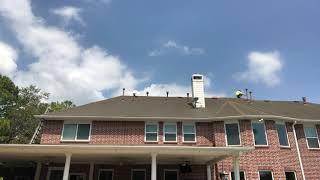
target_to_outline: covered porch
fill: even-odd
[[[0,173],[0,177],[4,177],[4,180],[25,180],[29,179],[42,180],[118,180],[158,180],[178,180],[196,179],[211,180],[214,172],[212,165],[221,160],[228,157],[233,157],[235,179],[240,180],[239,167],[239,155],[253,149],[249,147],[206,147],[165,145],[161,146],[147,145],[143,146],[113,145],[90,145],[86,144],[82,145],[77,144],[59,145],[5,145],[0,145]],[[19,167],[29,168],[26,175],[18,173],[11,174]],[[8,178],[5,173],[9,174]]]

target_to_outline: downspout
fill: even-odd
[[[298,155],[299,162],[301,170],[303,180],[305,180],[305,177],[303,165],[300,153],[299,145],[298,142],[295,129],[295,124],[296,126],[297,121],[294,121],[293,125],[292,126],[293,131],[294,135],[295,142],[296,146],[296,148]]]

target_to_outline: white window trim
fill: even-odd
[[[46,180],[50,180],[51,171],[55,170],[59,170],[63,171],[65,169],[62,167],[49,167],[48,170],[47,177],[46,175]]]
[[[288,172],[293,172],[295,176],[295,180],[297,180],[296,172],[294,171],[285,171],[285,173]]]
[[[90,142],[91,138],[92,122],[93,121],[87,122],[89,121],[84,122],[74,121],[66,121],[63,123],[63,127],[62,129],[60,141],[63,142]],[[73,140],[64,140],[63,137],[64,128],[65,124],[75,124],[77,125],[75,139]],[[88,139],[82,140],[77,140],[78,129],[78,125],[80,124],[89,124],[90,126],[89,132],[89,136]]]
[[[320,145],[319,136],[317,130],[317,128],[315,124],[303,124],[303,128],[306,142],[307,146],[308,149],[313,150],[318,150],[320,149]],[[305,128],[315,128],[316,134],[317,137],[309,137],[312,138],[317,138],[318,142],[319,148],[310,148],[308,142],[306,134]]]
[[[242,145],[241,138],[239,121],[225,121],[224,124],[225,138],[226,146],[240,146]],[[228,145],[228,143],[227,139],[228,141],[227,137],[226,124],[237,124],[238,126],[239,141],[241,143],[238,145]]]
[[[157,122],[145,122],[145,131],[144,142],[158,142],[159,140],[159,123]],[[157,140],[155,141],[149,141],[146,139],[147,135],[147,127],[146,129],[147,125],[156,125],[157,127],[157,133],[156,131],[157,135]],[[155,133],[154,131],[153,133]]]
[[[76,172],[72,173],[69,173],[69,179],[71,175],[79,175],[83,177],[84,179],[85,180],[86,180],[86,173],[82,172]]]
[[[286,125],[286,123],[281,121],[277,121],[276,120],[275,125],[279,124],[280,125],[284,125],[287,138],[288,145],[286,146],[280,144],[280,141],[278,132],[277,131],[278,138],[279,146],[283,148],[290,148],[291,146],[289,139],[288,133]]]
[[[114,169],[99,169],[98,174],[98,180],[100,180],[100,173],[103,171],[108,171],[112,172],[112,180],[114,179]]]
[[[251,125],[253,140],[255,148],[256,147],[268,147],[269,145],[267,131],[266,127],[265,120],[261,120],[263,121],[251,121]],[[255,142],[255,138],[253,130],[253,126],[252,124],[255,123],[260,123],[264,125],[265,132],[265,136],[267,144],[265,145],[256,145]]]
[[[184,143],[196,143],[197,142],[197,138],[196,133],[197,135],[196,131],[197,133],[196,128],[196,123],[192,122],[194,123],[182,123],[182,139]],[[194,133],[185,133],[184,130],[184,125],[190,125],[194,126]],[[185,141],[184,139],[184,135],[187,134],[194,134],[195,138],[194,141]]]
[[[245,171],[239,171],[239,173],[243,172],[244,176],[244,179],[246,180],[247,178],[246,179],[246,175]],[[229,174],[229,176],[230,180],[232,180],[232,178],[231,173],[235,171],[231,171]]]
[[[169,142],[174,143],[178,142],[177,141],[177,123],[170,123],[167,122],[163,123],[163,134],[164,138],[163,136],[164,142],[166,142],[171,143]],[[175,125],[175,141],[166,141],[166,135],[165,137],[166,133],[165,129],[166,125]],[[170,134],[174,134],[172,133],[167,133]]]
[[[271,172],[272,180],[274,180],[273,171],[271,170],[258,170],[258,172],[259,180],[260,180],[260,171]]]
[[[136,171],[144,171],[144,178],[145,176],[144,180],[146,180],[146,169],[131,169],[131,180],[133,179],[133,172]]]
[[[181,179],[179,177],[179,170],[175,169],[164,169],[164,171],[162,172],[164,172],[163,176],[164,180],[165,180],[165,173],[168,171],[173,171],[177,173],[177,180]]]

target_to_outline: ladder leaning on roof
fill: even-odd
[[[41,120],[38,125],[29,143],[30,144],[34,144],[37,138],[38,138],[41,131],[43,125],[43,121]]]

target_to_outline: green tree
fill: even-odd
[[[63,110],[75,107],[76,105],[72,103],[74,102],[67,100],[66,101],[60,102],[51,102],[48,108],[48,112],[62,111]]]
[[[15,105],[16,100],[17,101],[19,90],[17,86],[7,77],[0,74],[0,118],[6,118],[7,116],[8,109]]]

